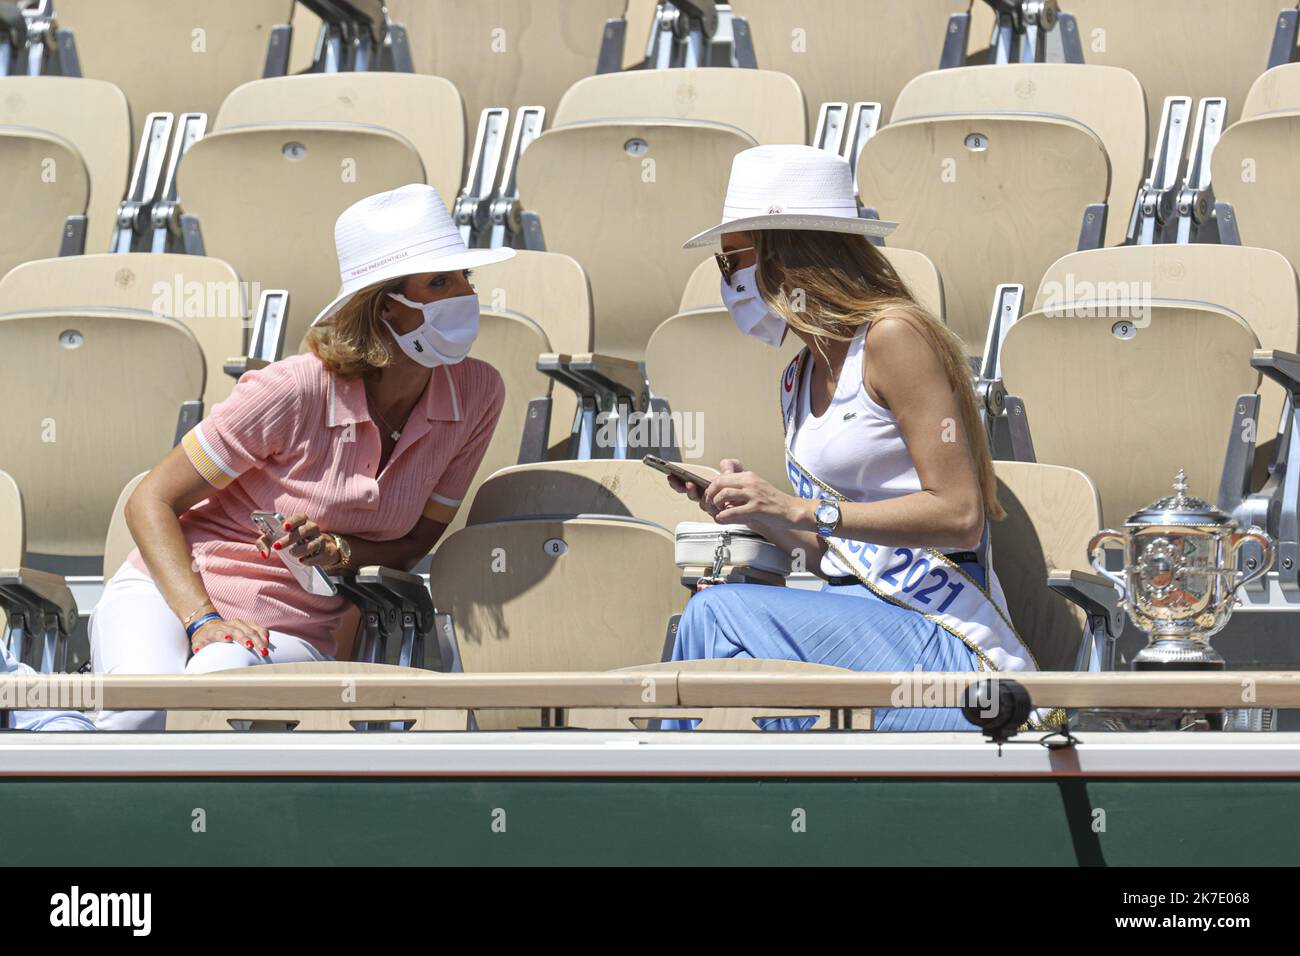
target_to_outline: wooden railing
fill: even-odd
[[[972,683],[993,676],[975,673],[851,672],[840,674],[745,673],[674,670],[558,673],[447,674],[414,672],[398,674],[348,673],[269,675],[250,671],[206,676],[53,675],[0,677],[0,708],[43,707],[78,708],[69,701],[89,701],[84,709],[291,710],[639,707],[799,707],[850,708],[927,706],[927,699],[948,707]],[[1113,673],[1034,672],[999,675],[1023,685],[1036,707],[1199,708],[1300,708],[1300,672],[1247,671],[1243,672]]]

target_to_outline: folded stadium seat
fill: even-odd
[[[9,77],[0,77],[0,167],[5,170],[0,207],[0,276],[21,261],[59,255],[66,216],[87,214],[87,248],[93,251],[108,250],[118,207],[127,186],[132,145],[129,108],[123,92],[108,81],[70,77]]]
[[[515,0],[387,0],[390,17],[406,26],[416,71],[445,77],[455,83],[464,97],[466,112],[474,122],[485,108],[506,107],[512,112],[520,106],[542,105],[551,115],[567,87],[596,70],[606,20],[623,16],[627,0],[530,0],[524,4]]]
[[[1089,306],[1111,307],[1121,313],[1148,298],[1160,303],[1207,303],[1229,312],[1247,322],[1263,349],[1296,352],[1300,344],[1300,297],[1296,273],[1284,256],[1269,249],[1213,244],[1159,244],[1084,251],[1065,256],[1048,269],[1035,297],[1034,310],[1084,310]],[[1275,445],[1286,396],[1284,388],[1267,378],[1259,387],[1258,445],[1252,489],[1261,487]],[[1206,423],[1214,435],[1228,422],[1228,411]],[[1032,408],[1027,410],[1033,437],[1051,423],[1036,424]]]
[[[865,144],[856,170],[860,196],[884,218],[901,223],[890,241],[928,254],[943,276],[947,324],[963,339],[971,356],[982,354],[994,292],[999,283],[1017,282],[1033,288],[1054,259],[1076,248],[1087,206],[1106,202],[1109,191],[1110,165],[1103,142],[1094,132],[1077,120],[1039,113],[991,112],[920,117],[889,123]]]
[[[823,102],[880,102],[883,116],[890,115],[897,95],[911,77],[938,67],[950,15],[969,11],[972,0],[785,0],[732,0],[732,13],[748,21],[758,67],[787,73],[796,79],[806,97],[807,115],[814,123]]]
[[[247,364],[246,318],[250,305],[243,296],[244,287],[229,264],[215,257],[144,253],[109,254],[105,253],[36,260],[19,266],[0,279],[0,308],[7,312],[45,313],[75,317],[84,310],[116,311],[162,315],[176,320],[192,332],[203,352],[206,369],[203,402],[206,410],[229,395],[237,378],[224,372],[225,363]]]
[[[1061,3],[1061,9],[1075,15],[1086,63],[1116,66],[1131,70],[1140,80],[1147,96],[1150,142],[1155,141],[1162,105],[1167,97],[1189,95],[1196,101],[1206,97],[1228,97],[1228,123],[1237,119],[1252,83],[1267,67],[1279,11],[1297,8],[1294,0],[1144,0],[1071,0]]]
[[[580,515],[626,517],[649,521],[671,531],[680,523],[707,520],[697,503],[670,488],[664,475],[638,460],[591,459],[518,465],[497,471],[481,484],[469,507],[466,524],[479,524],[523,517],[576,517]],[[691,464],[689,470],[703,478],[713,478],[717,473],[715,468]]]
[[[1229,442],[1233,437],[1232,420],[1237,397],[1258,391],[1261,375],[1249,362],[1261,343],[1249,324],[1234,312],[1202,302],[1157,300],[1144,307],[1144,320],[1034,311],[1015,322],[1006,333],[1001,352],[1001,372],[1008,394],[1024,400],[1036,460],[1086,470],[1101,492],[1106,526],[1121,527],[1127,516],[1169,492],[1175,473],[1184,468],[1191,493],[1215,501]]]
[[[83,75],[113,82],[127,94],[134,123],[132,142],[139,142],[145,117],[151,112],[202,112],[214,115],[226,95],[241,83],[263,76],[272,27],[289,23],[295,0],[225,0],[217,5],[207,0],[112,0],[59,0],[56,6],[57,23],[73,31]]]
[[[1146,103],[1141,86],[1133,72],[1115,67],[1058,63],[1004,64],[992,70],[979,66],[930,71],[911,80],[899,95],[890,122],[951,114],[1030,113],[1055,115],[1075,120],[1095,133],[1107,151],[1111,174],[1106,245],[1119,245],[1125,241],[1129,215],[1146,171],[1148,148]],[[1081,224],[1082,210],[1072,225]]]
[[[796,84],[786,75],[757,70],[677,69],[601,75],[580,82],[559,102],[552,127],[527,146],[516,170],[522,208],[537,213],[547,249],[574,255],[590,276],[595,314],[595,347],[602,353],[639,362],[654,327],[677,308],[685,282],[706,253],[681,248],[682,238],[711,225],[725,191],[734,154],[762,142],[793,142],[803,135],[803,101]]]
[[[387,729],[417,731],[453,731],[466,729],[468,712],[463,709],[394,710],[320,709],[289,710],[248,707],[228,710],[168,710],[166,720],[166,731],[273,731],[330,732],[368,730],[379,724]],[[232,678],[267,677],[299,674],[317,676],[337,675],[339,686],[351,675],[386,675],[398,677],[413,674],[413,669],[388,664],[322,661],[302,663],[272,664],[214,672],[203,676]]]
[[[51,312],[42,309],[0,312],[0,350],[13,358],[0,390],[0,402],[8,410],[0,420],[0,464],[21,487],[26,511],[28,564],[71,573],[97,574],[114,504],[124,483],[157,462],[195,421],[205,386],[205,358],[196,336],[177,320],[142,310],[99,307]]]
[[[1091,569],[1087,546],[1092,536],[1103,527],[1101,502],[1095,485],[1086,474],[1075,469],[1041,463],[994,461],[998,484],[997,498],[1008,517],[991,523],[993,565],[1003,589],[1012,621],[1042,670],[1109,669],[1111,644],[1121,625],[1113,585]],[[1056,586],[1048,588],[1049,577]]]
[[[1296,225],[1300,208],[1300,187],[1297,183],[1296,160],[1300,146],[1300,63],[1277,67],[1260,76],[1252,88],[1239,121],[1226,128],[1214,149],[1211,166],[1214,195],[1218,201],[1230,204],[1241,242],[1278,250],[1300,269],[1300,225]]]
[[[437,77],[395,73],[338,73],[259,80],[240,87],[227,98],[208,134],[193,145],[178,167],[178,190],[184,212],[198,217],[206,253],[228,260],[246,281],[290,291],[292,309],[286,335],[286,351],[296,351],[312,319],[338,293],[339,283],[333,226],[340,212],[366,196],[418,181],[432,184],[447,201],[456,194],[464,156],[464,117],[458,93],[449,82]]]
[[[720,301],[720,277],[715,263],[710,259],[700,265],[685,288],[679,312],[662,323],[651,337],[646,353],[647,376],[655,396],[666,400],[675,418],[693,416],[696,459],[686,449],[681,456],[690,468],[698,460],[715,467],[723,457],[735,458],[782,490],[788,486],[783,450],[784,440],[778,398],[778,385],[782,372],[802,347],[802,342],[791,333],[780,348],[772,348],[754,338],[740,334]],[[927,257],[911,250],[886,247],[880,249],[922,304],[943,320],[943,288],[937,270]],[[717,362],[718,355],[728,356],[725,363]]]
[[[759,720],[774,719],[817,718],[809,730],[845,729],[871,730],[871,708],[818,708],[780,706],[780,698],[789,693],[775,688],[771,693],[773,705],[752,707],[710,707],[576,708],[567,712],[565,726],[599,730],[623,730],[648,729],[651,721],[661,719],[699,719],[696,730],[736,731],[760,731]],[[674,684],[681,675],[704,681],[712,674],[752,673],[790,675],[814,681],[818,678],[856,673],[843,668],[799,661],[743,658],[693,660],[658,663],[623,669],[647,673]]]
[[[630,518],[584,517],[567,519],[533,518],[468,525],[442,541],[434,553],[429,576],[434,606],[451,614],[461,667],[466,673],[609,670],[662,660],[673,620],[683,609],[688,593],[679,580],[672,533],[654,523]],[[521,712],[475,712],[479,728],[515,727],[530,718]]]
[[[6,642],[13,658],[42,672],[62,672],[66,670],[68,638],[77,623],[77,605],[62,576],[25,567],[25,518],[23,501],[18,485],[10,475],[0,471],[0,641]]]

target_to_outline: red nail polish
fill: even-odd
[[[281,543],[277,542],[273,544],[273,548],[277,550],[281,550]]]
[[[264,559],[268,557],[268,553],[259,549],[259,552],[262,558]]]
[[[234,638],[230,635],[225,635],[224,640],[227,642],[232,642]]]
[[[253,646],[253,642],[250,640],[246,640],[244,643],[246,647],[247,648],[251,649]]]
[[[293,530],[292,529],[291,524],[287,522],[286,522],[284,526],[284,530],[289,531]]]
[[[261,651],[262,656],[267,657],[269,656],[269,650],[265,648],[264,647]]]

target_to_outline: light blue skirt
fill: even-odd
[[[78,711],[48,710],[12,710],[10,714],[9,728],[16,730],[45,731],[95,731],[94,724],[86,714]],[[0,675],[36,676],[36,672],[28,665],[22,664],[13,658],[1,635],[0,637]]]
[[[672,660],[743,658],[796,660],[862,671],[978,671],[978,657],[965,643],[918,613],[887,602],[862,585],[826,585],[819,591],[759,585],[725,584],[711,587],[691,597],[680,620]],[[976,731],[957,708],[877,708],[874,713],[874,728],[880,731]],[[807,718],[765,721],[764,730],[802,730],[813,722]],[[693,730],[696,720],[665,720],[663,730]]]

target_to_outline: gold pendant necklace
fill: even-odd
[[[391,439],[395,442],[400,439],[401,431],[391,427],[379,412],[377,406],[371,409],[380,425],[389,432]]]

